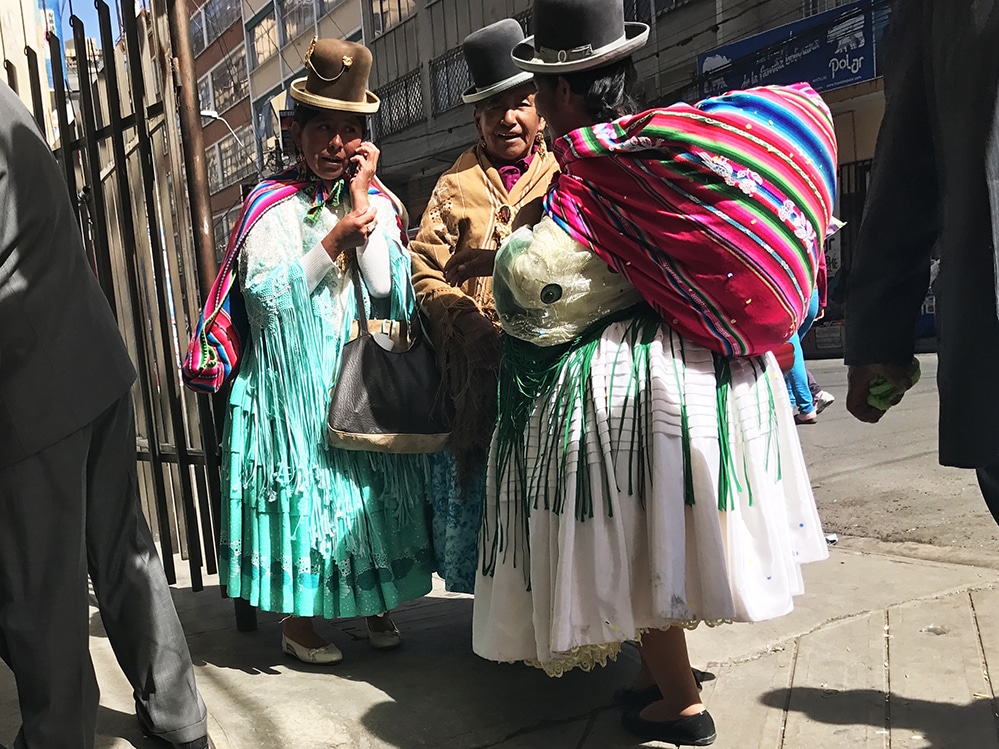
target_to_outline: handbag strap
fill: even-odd
[[[350,265],[350,270],[357,308],[356,317],[358,324],[358,331],[359,335],[370,335],[367,314],[361,284],[361,277],[359,264],[355,255],[352,259]]]
[[[359,263],[355,255],[351,261],[349,268],[354,291],[357,309],[356,317],[359,329],[359,335],[371,335],[368,326],[368,319],[361,284],[361,273]],[[409,319],[399,321],[401,326],[404,326],[405,336],[411,343],[416,342],[419,338],[428,339],[420,312],[417,307]]]

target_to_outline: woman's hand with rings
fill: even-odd
[[[377,226],[376,209],[369,205],[362,209],[356,209],[346,214],[330,231],[323,240],[323,244],[330,256],[335,259],[342,251],[363,246]]]
[[[471,278],[492,276],[495,261],[496,251],[480,249],[465,249],[457,252],[450,258],[444,268],[445,279],[451,286],[460,286]]]

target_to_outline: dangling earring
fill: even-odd
[[[535,150],[541,153],[546,152],[547,148],[547,143],[545,138],[544,129],[540,129],[537,133],[534,140],[535,146]]]
[[[309,173],[309,170],[305,160],[303,152],[298,151],[296,157],[296,166],[299,177],[303,179],[307,177]]]

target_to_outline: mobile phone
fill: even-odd
[[[359,169],[359,162],[352,160],[348,162],[348,164],[345,170],[345,177],[348,182],[352,180],[357,173]]]

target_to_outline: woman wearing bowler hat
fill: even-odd
[[[370,645],[378,650],[398,647],[401,636],[386,612],[430,592],[434,560],[429,534],[428,457],[344,451],[324,446],[329,395],[358,309],[350,275],[359,271],[369,318],[409,320],[414,303],[410,279],[411,261],[402,243],[405,209],[375,176],[380,151],[365,138],[368,116],[378,111],[379,99],[367,89],[372,56],[365,46],[339,39],[314,40],[304,60],[309,75],[293,82],[290,95],[297,101],[292,133],[298,152],[296,168],[259,184],[247,198],[229,243],[239,247],[239,279],[250,328],[250,342],[232,386],[224,436],[222,537],[219,575],[230,596],[244,598],[261,609],[289,614],[283,623],[282,648],[290,656],[312,664],[335,664],[342,659],[341,651],[314,631],[312,618],[367,617]]]
[[[413,258],[413,283],[437,351],[441,369],[456,404],[450,456],[434,459],[434,532],[439,571],[449,590],[472,593],[475,578],[476,546],[484,489],[485,458],[495,421],[496,372],[499,361],[499,335],[491,289],[493,259],[523,206],[542,197],[558,167],[542,136],[544,125],[534,106],[535,89],[531,74],[515,67],[509,53],[525,38],[519,23],[507,18],[468,35],[461,46],[474,83],[463,95],[464,103],[470,104],[479,138],[439,179],[423,217],[418,235],[408,246]]]
[[[808,307],[823,241],[832,220],[836,154],[831,114],[808,85],[750,89],[699,102],[640,112],[628,92],[636,73],[630,56],[645,43],[650,29],[642,23],[625,23],[621,0],[534,0],[534,36],[513,48],[516,65],[535,74],[537,107],[551,130],[561,172],[544,199],[544,214],[534,226],[518,228],[498,251],[492,280],[496,309],[505,334],[499,378],[498,419],[490,454],[473,620],[473,649],[495,661],[527,661],[556,676],[576,667],[590,669],[616,657],[624,641],[638,641],[643,665],[634,685],[617,693],[625,729],[645,739],[701,747],[715,742],[715,724],[701,702],[687,653],[684,631],[702,624],[763,620],[787,614],[803,589],[800,564],[828,556],[780,371],[771,352],[796,330]]]

